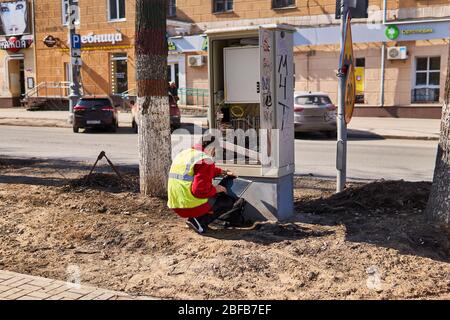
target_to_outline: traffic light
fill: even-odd
[[[351,18],[368,18],[368,0],[336,0],[336,9],[335,18],[340,20],[341,16],[341,1],[345,1],[347,6],[348,7],[350,12]]]

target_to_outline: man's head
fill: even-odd
[[[27,27],[27,6],[25,0],[10,2],[6,2],[0,3],[0,11],[1,23],[3,31],[6,36],[15,35],[20,35],[24,33]]]
[[[206,154],[207,154],[212,157],[215,157],[216,151],[215,142],[215,138],[213,135],[209,134],[204,134],[198,143],[202,145],[202,148]]]
[[[170,82],[169,85],[170,87],[175,88],[176,87],[176,83],[174,82]]]

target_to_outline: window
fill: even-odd
[[[125,20],[125,0],[108,0],[108,4],[109,20],[112,21]]]
[[[176,0],[168,0],[168,17],[175,17],[176,15]]]
[[[233,0],[213,0],[213,11],[214,13],[218,13],[232,11],[233,9]]]
[[[295,102],[296,104],[305,106],[306,105],[325,105],[330,104],[332,103],[329,97],[325,96],[298,96],[300,97],[296,97]]]
[[[272,7],[275,8],[279,8],[294,7],[295,5],[295,0],[273,0],[272,3]]]
[[[118,53],[116,54],[112,54],[111,59],[111,91],[113,95],[119,95],[127,91],[128,91],[128,78],[127,57],[127,53]]]
[[[61,12],[62,12],[62,23],[65,27],[68,23],[68,14],[69,0],[62,0]],[[79,13],[78,0],[73,0],[73,4],[74,2],[77,6],[77,12],[75,13],[76,17],[75,24],[79,25],[79,17],[80,17]]]
[[[415,81],[413,90],[412,91],[412,101],[420,103],[421,102],[439,102],[440,88],[440,57],[417,57],[416,60],[414,80]]]

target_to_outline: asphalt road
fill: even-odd
[[[137,143],[137,135],[132,133],[131,129],[123,128],[116,134],[97,132],[74,134],[70,129],[60,128],[0,126],[0,156],[4,155],[14,157],[32,157],[94,162],[100,151],[105,151],[112,161],[117,164],[138,165]],[[401,179],[413,181],[422,180],[432,180],[434,166],[437,147],[437,141],[406,140],[388,139],[355,139],[350,140],[348,146],[348,178],[353,179],[371,180],[376,179]],[[296,173],[334,178],[336,174],[335,166],[336,156],[336,142],[319,136],[309,135],[296,140]]]

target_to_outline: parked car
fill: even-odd
[[[323,132],[330,137],[335,136],[337,131],[336,118],[336,107],[332,102],[330,98],[326,93],[318,92],[294,92],[294,116],[295,132]]]
[[[179,128],[181,125],[181,114],[176,99],[171,95],[169,95],[170,117],[170,121],[171,129],[172,131]],[[138,114],[139,116],[138,108],[137,104],[133,103],[132,105],[131,103],[132,123],[132,127],[137,134],[138,130]]]
[[[80,128],[102,128],[107,129],[113,132],[116,132],[118,127],[118,112],[112,101],[109,97],[94,97],[96,98],[88,97],[82,97],[74,108],[73,128],[73,132],[78,133]]]

